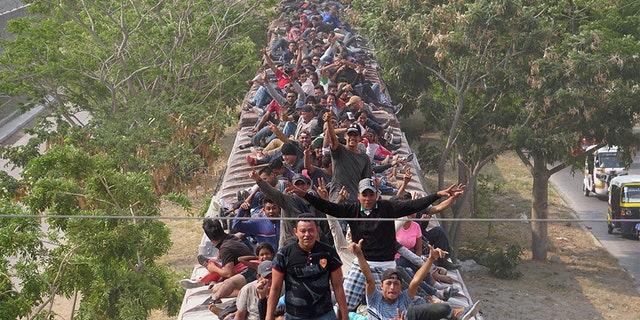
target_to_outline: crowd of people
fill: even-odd
[[[353,46],[358,38],[341,18],[342,3],[328,2],[321,6],[307,1],[299,2],[287,12],[281,33],[275,32],[269,46],[262,49],[265,65],[256,77],[248,81],[254,95],[244,103],[243,112],[257,112],[257,121],[249,133],[252,142],[239,147],[252,150],[246,159],[251,168],[248,176],[256,185],[246,190],[238,190],[238,204],[232,208],[233,221],[228,232],[218,218],[208,217],[203,222],[203,230],[218,252],[216,257],[197,256],[197,261],[209,272],[203,278],[182,280],[181,284],[187,289],[208,286],[212,290],[208,308],[221,319],[359,319],[471,319],[478,311],[478,303],[463,308],[446,304],[450,297],[461,292],[447,272],[460,267],[448,257],[451,250],[445,231],[438,226],[429,227],[427,218],[450,207],[464,191],[464,185],[454,185],[429,195],[406,192],[407,187],[412,178],[410,165],[413,155],[399,157],[400,140],[393,136],[393,119],[403,105],[391,105],[383,86],[367,77],[368,53]],[[235,302],[221,309],[222,298],[235,297]],[[366,315],[357,312],[366,305]]]

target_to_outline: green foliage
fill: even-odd
[[[517,270],[517,266],[522,260],[520,256],[522,254],[522,250],[520,246],[516,244],[512,244],[506,250],[498,249],[485,251],[485,257],[480,263],[488,267],[492,276],[502,279],[516,279],[523,275],[521,272]]]
[[[417,155],[419,163],[421,168],[424,173],[436,173],[438,170],[438,162],[440,161],[441,153],[442,153],[441,149],[435,146],[431,145],[423,144],[418,145]]]
[[[470,247],[460,249],[460,256],[465,259],[473,259],[479,264],[487,267],[491,275],[497,278],[504,279],[516,279],[523,275],[521,272],[517,270],[517,266],[522,262],[521,253],[522,255],[522,250],[519,244],[511,244],[505,249],[496,248],[491,244],[483,239],[477,243],[473,243]]]
[[[38,271],[39,264],[46,255],[47,250],[43,245],[40,239],[43,235],[40,229],[38,218],[10,217],[14,215],[29,215],[19,205],[15,205],[4,199],[0,201],[0,213],[10,216],[0,218],[0,266],[0,307],[1,312],[0,319],[15,319],[27,316],[31,312],[31,308],[42,301],[42,296],[47,290],[46,283],[34,276]],[[14,281],[19,282],[20,288],[16,287]]]
[[[10,199],[16,196],[21,185],[19,181],[13,177],[9,175],[6,171],[0,171],[0,199]]]
[[[94,154],[109,152],[122,171],[150,172],[154,180],[154,189],[159,193],[178,191],[208,167],[220,154],[215,145],[226,127],[235,120],[235,111],[246,89],[245,79],[252,77],[259,64],[257,34],[263,34],[269,14],[264,14],[265,6],[272,5],[273,1],[251,1],[235,2],[229,6],[222,2],[213,5],[203,0],[125,3],[111,1],[79,5],[78,1],[66,0],[53,3],[36,1],[28,8],[35,14],[9,22],[8,31],[14,33],[15,37],[3,43],[3,54],[0,58],[0,89],[5,93],[24,96],[27,101],[25,109],[39,103],[46,106],[56,125],[44,122],[35,129],[36,138],[25,147],[8,148],[2,151],[15,165],[24,166],[30,159],[39,156],[39,145],[45,141],[51,144],[74,144]],[[86,126],[74,117],[78,111],[90,111],[91,120]]]
[[[164,195],[162,198],[165,200],[178,204],[184,209],[188,211],[192,206],[192,202],[183,194],[180,194],[171,193]]]
[[[246,90],[245,80],[253,76],[260,63],[258,49],[271,14],[265,9],[276,2],[255,0],[230,2],[192,0],[79,2],[74,0],[50,1],[28,0],[30,15],[9,22],[5,30],[15,36],[2,41],[0,90],[4,93],[25,98],[24,111],[38,104],[45,105],[47,116],[28,132],[34,136],[26,146],[2,148],[2,155],[14,165],[23,168],[23,180],[17,182],[1,177],[3,195],[24,191],[26,195],[22,200],[29,213],[57,216],[48,220],[47,234],[38,234],[34,239],[48,239],[52,244],[50,251],[24,250],[34,263],[0,264],[2,275],[22,280],[22,295],[11,296],[0,310],[12,310],[12,319],[27,314],[49,293],[71,297],[77,290],[82,296],[78,319],[146,319],[152,309],[166,309],[171,316],[178,312],[182,293],[171,270],[154,262],[170,248],[169,231],[161,221],[143,218],[158,215],[159,195],[172,193],[167,197],[187,208],[192,205],[179,192],[206,171],[222,152],[217,144],[226,127],[236,120],[236,110]],[[0,292],[14,294],[3,277]],[[43,309],[35,318],[46,319],[54,317]],[[2,227],[0,235],[7,238],[11,229]],[[14,251],[3,253],[3,258],[20,255]],[[37,227],[29,233],[36,236]]]
[[[209,205],[210,204],[213,197],[213,195],[211,194],[206,194],[202,196],[201,202],[205,204],[201,209],[199,213],[198,214],[199,217],[205,217],[208,211]]]
[[[112,169],[113,160],[105,156],[93,156],[82,150],[70,146],[54,148],[30,162],[24,171],[25,180],[30,182],[30,192],[23,201],[33,213],[45,212],[49,215],[79,216],[76,218],[53,218],[48,220],[50,230],[61,230],[62,240],[52,251],[51,258],[40,264],[39,272],[45,282],[57,286],[59,294],[70,296],[77,290],[83,297],[80,307],[80,318],[123,319],[146,319],[151,309],[169,308],[175,313],[180,298],[176,293],[175,275],[166,267],[155,264],[155,260],[166,253],[170,247],[169,230],[161,221],[144,219],[145,216],[157,216],[160,201],[153,191],[149,175],[140,173],[125,173]],[[97,218],[82,218],[90,215]]]
[[[494,176],[488,175],[480,174],[478,178],[478,183],[476,192],[478,199],[476,208],[478,217],[490,217],[490,212],[492,212],[495,208],[494,204],[492,200],[498,196],[502,196],[507,194],[504,188],[505,183]]]

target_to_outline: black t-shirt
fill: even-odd
[[[234,262],[234,266],[239,263],[238,261],[238,257],[243,256],[251,256],[255,254],[243,241],[236,237],[232,235],[226,235],[222,240],[217,246],[219,253],[222,266],[224,266],[230,262]]]
[[[280,249],[274,258],[272,263],[273,269],[284,274],[286,312],[297,317],[308,318],[315,318],[325,314],[332,310],[333,306],[331,298],[330,274],[343,265],[334,247],[318,241],[309,253],[300,248],[296,241]]]

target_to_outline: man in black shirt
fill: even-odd
[[[378,200],[379,194],[376,183],[373,179],[365,178],[360,181],[358,187],[358,202],[345,202],[337,204],[322,199],[311,194],[307,194],[296,188],[291,188],[294,192],[304,198],[315,208],[329,215],[347,220],[350,227],[353,242],[358,242],[364,238],[362,249],[364,256],[368,262],[378,283],[384,270],[395,267],[394,256],[396,252],[395,241],[396,228],[393,220],[387,219],[403,217],[426,208],[441,197],[459,196],[463,193],[464,185],[457,186],[453,185],[449,188],[416,200],[396,202],[387,200]],[[344,286],[348,304],[350,310],[355,310],[365,296],[365,279],[358,264],[354,263],[345,279]],[[362,218],[358,220],[348,220],[350,218]]]
[[[219,255],[221,266],[211,263],[206,264],[208,271],[213,273],[217,273],[222,277],[227,279],[214,285],[212,299],[214,303],[220,303],[222,298],[228,297],[234,290],[238,290],[243,286],[256,279],[256,270],[247,267],[238,261],[238,257],[254,255],[254,252],[241,240],[235,236],[227,234],[224,230],[219,220],[209,218],[205,218],[203,222],[203,228],[206,235],[219,251]]]
[[[342,285],[342,263],[334,247],[321,242],[317,241],[319,229],[313,214],[307,213],[299,215],[294,231],[298,240],[280,249],[273,260],[272,284],[267,305],[267,320],[273,320],[278,299],[284,282],[285,286],[285,302],[287,317],[310,319],[348,319],[348,314],[344,291]],[[333,291],[338,305],[338,317],[333,310],[333,303],[331,297],[331,287]]]

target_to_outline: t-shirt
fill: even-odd
[[[276,251],[278,249],[278,245],[280,233],[280,222],[273,223],[271,220],[270,221],[261,209],[258,215],[252,219],[233,219],[232,229],[236,232],[241,232],[254,237],[258,243],[265,242],[271,244]],[[241,208],[240,208],[236,214],[236,218],[244,217],[247,216],[247,211]]]
[[[246,320],[258,320],[260,319],[259,315],[258,304],[259,299],[256,291],[257,279],[247,284],[241,288],[236,299],[236,306],[238,311],[246,311],[247,315]]]
[[[349,196],[346,200],[351,201],[357,201],[358,187],[360,180],[371,177],[371,163],[369,157],[363,153],[355,153],[350,151],[340,143],[336,149],[331,151],[332,163],[332,181],[330,189],[330,200],[336,202],[339,198],[339,191],[344,186]]]
[[[281,107],[277,102],[276,100],[272,100],[269,104],[265,112],[271,112],[270,115],[270,120],[276,124],[278,124],[280,120],[280,117]]]
[[[323,178],[325,183],[327,184],[331,183],[332,177],[332,176],[328,174],[321,168],[314,166],[314,170],[313,174],[309,174],[309,177],[312,182],[312,185],[317,186],[318,184],[318,180],[319,178]]]
[[[286,73],[279,69],[277,69],[275,73],[275,75],[278,80],[278,85],[280,89],[284,90],[286,85],[290,83],[291,83],[292,80],[291,79]],[[295,71],[294,70],[293,75],[295,75]]]
[[[223,267],[230,262],[234,262],[234,266],[239,264],[238,257],[245,256],[251,256],[255,253],[243,242],[238,238],[232,235],[226,235],[222,240],[216,247],[218,247],[221,264]]]
[[[357,242],[362,239],[364,241],[362,249],[365,257],[368,261],[394,261],[394,257],[397,251],[394,240],[396,231],[394,222],[383,218],[399,218],[419,211],[425,208],[439,198],[437,193],[415,200],[401,201],[378,200],[372,210],[363,210],[359,202],[350,201],[346,201],[342,203],[335,203],[327,201],[308,193],[304,197],[311,205],[320,211],[338,218],[346,219],[351,230],[353,242]],[[366,219],[349,220],[349,218],[364,218]]]
[[[409,296],[407,290],[402,290],[394,303],[390,304],[384,300],[382,292],[376,288],[371,294],[366,296],[368,319],[387,320],[397,318],[397,308],[401,311],[407,311],[411,305],[425,304],[425,302],[422,298],[417,297],[412,300]]]
[[[333,310],[333,305],[331,297],[330,274],[340,268],[342,264],[335,248],[324,243],[317,241],[310,252],[302,250],[296,241],[280,249],[276,254],[272,263],[274,272],[284,273],[286,312],[297,317],[306,318],[316,318]]]
[[[396,240],[402,245],[408,249],[413,251],[417,241],[421,240],[422,235],[420,225],[417,223],[412,221],[408,229],[401,228],[397,230],[396,235]],[[394,259],[397,259],[401,256],[398,254],[396,254]],[[422,253],[416,253],[419,255]]]

